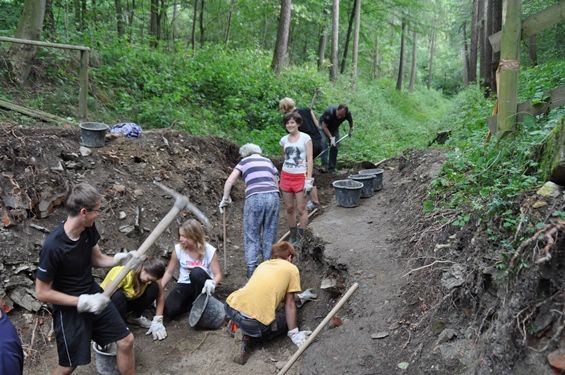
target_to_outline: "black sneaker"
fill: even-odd
[[[234,345],[233,356],[232,358],[235,363],[242,365],[246,364],[249,358],[251,353],[250,348],[250,337],[243,334],[240,328],[235,332],[234,339]]]

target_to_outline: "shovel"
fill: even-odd
[[[343,140],[349,136],[350,135],[346,134],[338,140],[336,142],[336,146]],[[332,147],[331,145],[329,146],[321,152],[320,153],[317,157],[319,157],[330,149]]]
[[[226,219],[226,210],[224,207],[223,216],[223,242],[224,262],[224,273],[227,277],[228,274],[227,257],[227,240]]]

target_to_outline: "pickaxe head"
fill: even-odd
[[[207,229],[211,229],[211,224],[208,218],[204,214],[204,213],[194,206],[189,200],[186,196],[181,194],[158,182],[154,181],[154,184],[161,188],[164,191],[175,199],[175,207],[181,210],[187,210],[193,213],[196,217]]]

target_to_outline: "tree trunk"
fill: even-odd
[[[375,40],[372,59],[372,78],[374,79],[378,79],[380,75],[379,58],[379,45],[378,34],[379,33],[375,32]]]
[[[198,8],[198,0],[193,0],[193,16],[192,20],[191,37],[191,48],[194,53],[195,49],[195,41],[196,35],[195,37],[196,29],[197,14]]]
[[[97,5],[96,0],[91,0],[91,8],[92,18],[92,22],[95,28],[96,28],[97,22],[98,22],[97,15]]]
[[[518,81],[521,32],[521,0],[507,0],[506,14],[501,37],[500,78],[500,82],[498,102],[497,127],[497,134],[500,138],[506,133],[514,130],[516,118]]]
[[[478,13],[479,0],[473,0],[473,6],[471,26],[471,36],[469,54],[468,77],[469,83],[476,82],[477,64],[478,29],[477,27]]]
[[[173,3],[173,13],[171,23],[171,37],[173,44],[175,43],[176,39],[176,23],[178,15],[178,5],[177,0],[174,0]]]
[[[487,96],[489,96],[493,89],[493,80],[494,80],[492,68],[492,46],[491,46],[488,38],[492,33],[492,29],[493,25],[492,20],[492,4],[493,0],[485,0],[484,9],[484,20],[485,30],[483,43],[485,52],[484,65],[484,79],[485,79],[484,83],[486,90]],[[483,68],[481,62],[481,70]]]
[[[466,21],[464,21],[462,26],[463,32],[463,49],[464,71],[464,85],[467,85],[469,82],[469,50],[467,37],[466,26]]]
[[[361,0],[355,0],[354,2],[355,24],[353,45],[352,68],[352,87],[355,88],[357,83],[358,69],[358,60],[359,40],[360,24],[361,18],[360,20],[361,6]]]
[[[81,0],[81,29],[84,30],[85,30],[86,26],[87,16],[87,5],[86,0]]]
[[[118,36],[120,39],[124,36],[125,32],[124,22],[123,15],[123,9],[121,0],[115,0],[115,6],[116,20],[117,32]]]
[[[159,0],[151,0],[150,7],[150,27],[149,31],[150,37],[150,46],[154,48],[157,47],[158,43],[159,30],[160,26],[159,19]]]
[[[80,9],[81,3],[80,5],[80,0],[74,0],[73,2],[75,27],[77,31],[82,31],[81,11]]]
[[[200,39],[200,41],[199,39],[200,45],[201,49],[204,45],[204,39],[205,41],[204,32],[204,14],[205,0],[201,0],[199,18]]]
[[[433,61],[435,50],[435,44],[436,34],[435,29],[433,29],[430,36],[430,46],[429,51],[428,70],[427,87],[429,90],[432,86],[433,70]]]
[[[403,84],[404,66],[405,33],[406,24],[404,18],[402,19],[401,30],[400,53],[399,60],[399,64],[397,80],[396,85],[396,90],[401,91],[402,89]]]
[[[235,5],[236,0],[231,0],[229,9],[228,14],[226,30],[225,37],[225,45],[227,46],[229,43],[230,31],[233,13]]]
[[[279,18],[277,37],[271,67],[277,77],[280,73],[284,64],[284,60],[287,50],[290,27],[292,5],[290,0],[281,0],[281,6]]]
[[[486,56],[487,58],[486,51],[490,47],[486,38],[486,34],[485,9],[487,5],[487,0],[479,0],[478,9],[478,34],[479,56],[479,82],[482,87],[486,87],[487,76],[490,68],[490,60],[487,64]]]
[[[345,63],[347,56],[351,32],[354,19],[357,0],[354,0],[353,6],[352,7],[347,30],[346,37],[343,54],[342,58],[341,63],[340,73],[343,74],[345,69]]]
[[[528,50],[530,61],[531,59],[532,66],[536,66],[537,64],[537,54],[536,37],[537,36],[533,35],[528,38]]]
[[[503,0],[491,0],[492,14],[492,34],[502,30],[502,4]],[[491,74],[493,78],[491,88],[493,92],[497,92],[496,71],[497,71],[500,59],[500,51],[492,53]]]
[[[412,50],[411,72],[409,86],[409,91],[413,91],[415,87],[416,76],[417,76],[416,54],[417,48],[416,50],[417,40],[417,34],[415,30],[413,31]]]
[[[325,25],[324,24],[321,28],[319,37],[318,54],[317,64],[318,70],[319,71],[321,70],[324,64],[325,58],[325,54],[327,38],[327,29]]]
[[[46,0],[45,10],[44,25],[43,29],[45,33],[46,38],[50,39],[52,38],[56,38],[56,32],[54,15],[53,10],[53,0]]]
[[[15,35],[15,38],[35,40],[39,40],[43,26],[45,12],[46,0],[25,0],[22,14],[19,20]],[[35,56],[36,50],[36,46],[13,43],[8,54],[10,60],[12,72],[16,80],[21,83],[25,83],[30,73],[32,66],[32,62]]]
[[[338,50],[339,28],[339,0],[333,0],[332,11],[332,42],[331,59],[330,79],[333,83],[337,80],[338,72]]]
[[[128,8],[126,13],[127,17],[128,29],[128,39],[130,43],[133,41],[133,33],[134,29],[133,28],[133,24],[136,8],[136,4],[135,0],[132,0],[131,5],[131,7],[128,2]]]

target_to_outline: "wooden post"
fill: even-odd
[[[506,15],[502,30],[501,43],[501,56],[499,65],[500,77],[500,82],[498,102],[497,129],[497,137],[502,137],[505,133],[513,131],[515,127],[516,118],[519,60],[521,32],[521,0],[507,0]]]
[[[79,116],[80,120],[87,120],[87,108],[88,86],[88,76],[89,54],[88,50],[80,50],[81,58],[80,73],[80,77],[79,106]]]

